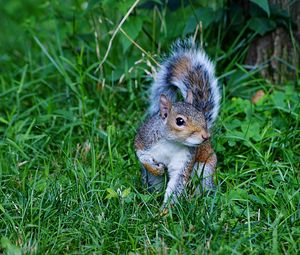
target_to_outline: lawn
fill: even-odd
[[[148,89],[152,80],[151,75],[161,56],[175,38],[191,33],[190,11],[189,6],[172,11],[151,6],[140,6],[127,15],[137,1],[87,1],[53,1],[41,3],[30,1],[10,1],[0,7],[1,34],[0,39],[0,245],[0,253],[7,254],[240,254],[300,254],[300,104],[299,79],[287,81],[283,84],[276,84],[260,76],[260,68],[250,69],[243,65],[249,44],[255,35],[244,29],[231,41],[229,32],[221,21],[213,27],[204,27],[198,37],[215,63],[222,91],[222,102],[220,115],[214,129],[212,141],[218,157],[216,189],[213,193],[184,198],[164,216],[159,215],[163,194],[148,193],[141,182],[140,166],[134,151],[133,142],[136,131],[146,116]],[[261,89],[265,95],[256,103],[251,103],[251,97]],[[118,30],[118,24],[123,21],[123,26]],[[184,20],[176,24],[179,16]]]

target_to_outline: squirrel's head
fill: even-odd
[[[171,140],[177,141],[188,146],[197,146],[209,139],[210,135],[208,131],[206,122],[203,113],[192,105],[192,96],[189,92],[185,102],[179,102],[173,103],[168,100],[166,96],[162,94],[160,97],[160,115],[165,125],[168,130],[167,134],[167,138]]]

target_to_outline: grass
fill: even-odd
[[[97,46],[101,56],[105,54],[113,27],[105,19],[111,15],[102,16],[102,24],[95,23],[98,8],[83,12],[80,4],[67,5],[55,2],[42,5],[22,5],[16,1],[4,7],[6,25],[4,31],[12,31],[3,40],[6,44],[1,43],[0,108],[0,252],[6,254],[99,254],[103,253],[166,254],[300,254],[300,174],[299,81],[277,85],[260,78],[256,71],[246,71],[241,64],[248,42],[234,42],[226,53],[220,49],[221,42],[217,41],[215,50],[211,45],[207,48],[215,54],[221,83],[224,84],[221,112],[214,134],[213,141],[218,157],[217,187],[215,193],[183,199],[164,218],[159,215],[163,194],[148,194],[141,183],[140,167],[133,149],[133,139],[137,128],[144,118],[147,101],[147,89],[151,80],[146,74],[155,64],[136,47],[126,45],[126,38],[121,32],[117,34],[105,64],[96,72],[99,62],[96,52]],[[155,58],[161,52],[154,47],[169,44],[172,36],[153,26],[152,34],[155,43],[151,44],[142,31],[134,40]],[[166,19],[164,10],[144,10],[150,13],[153,24]],[[257,104],[250,103],[251,96],[261,88],[266,94]],[[12,19],[12,14],[18,11],[25,10],[21,18]],[[98,30],[106,33],[99,33],[102,37],[95,43],[94,32]],[[17,33],[22,40],[11,44]],[[134,37],[127,26],[129,36]],[[171,24],[163,22],[162,27]]]

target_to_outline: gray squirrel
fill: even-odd
[[[211,129],[218,115],[220,104],[220,90],[214,72],[214,66],[203,50],[196,45],[192,39],[177,40],[172,46],[171,54],[165,58],[160,67],[151,88],[149,113],[150,117],[140,127],[135,138],[135,148],[138,159],[143,164],[142,175],[144,183],[152,190],[162,190],[165,172],[169,175],[163,204],[175,203],[184,190],[191,177],[195,175],[202,178],[202,185],[204,189],[210,189],[214,187],[213,176],[215,172],[217,160],[216,155],[210,143],[210,135]],[[178,93],[183,97],[184,101],[178,101]]]

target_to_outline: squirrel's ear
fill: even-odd
[[[171,103],[164,94],[161,94],[160,99],[160,114],[163,119],[165,119],[168,115],[171,108]]]
[[[191,89],[188,89],[187,91],[186,102],[190,104],[193,104],[193,94]]]

